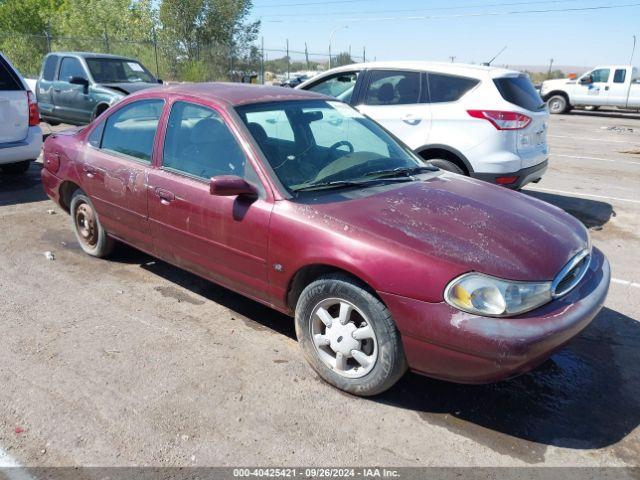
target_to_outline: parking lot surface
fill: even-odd
[[[39,180],[39,164],[34,164],[26,177],[0,177],[0,386],[0,460],[33,466],[103,465],[208,466],[264,465],[281,466],[326,465],[460,466],[555,465],[598,466],[640,465],[640,116],[594,112],[580,112],[550,118],[550,170],[539,184],[526,187],[525,193],[555,204],[579,218],[591,231],[593,242],[610,257],[614,277],[606,305],[592,325],[535,371],[510,381],[485,386],[465,386],[432,380],[409,373],[387,393],[371,399],[354,398],[327,385],[307,366],[296,343],[292,319],[128,247],[119,246],[110,260],[96,260],[83,254],[72,233],[69,217],[44,196]]]

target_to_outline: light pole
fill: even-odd
[[[332,63],[331,56],[331,46],[333,39],[335,33],[340,30],[349,28],[345,25],[336,28],[330,33],[329,42],[329,69],[331,69],[331,61]]]

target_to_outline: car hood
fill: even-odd
[[[391,186],[350,192],[341,195],[342,201],[314,204],[313,208],[325,219],[332,219],[344,224],[349,235],[392,244],[393,249],[405,249],[408,255],[427,256],[436,261],[454,263],[459,271],[476,271],[507,279],[527,281],[552,280],[571,258],[589,245],[588,232],[578,220],[555,206],[523,194],[458,175],[442,174],[426,180]]]
[[[126,95],[145,89],[160,86],[156,83],[147,83],[143,82],[139,83],[130,83],[124,82],[122,83],[100,83],[99,85],[103,87],[115,90]]]

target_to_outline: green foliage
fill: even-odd
[[[332,58],[331,66],[333,68],[345,65],[347,65],[355,63],[348,52],[342,52]]]
[[[544,80],[551,79],[566,78],[566,74],[560,70],[553,70],[549,76],[549,72],[533,72],[525,71],[524,73],[528,74],[533,84],[537,84],[543,82]]]
[[[287,72],[287,57],[285,56],[280,58],[271,60],[265,61],[265,71],[269,71],[278,74],[282,74]],[[300,61],[291,61],[289,67],[291,72],[311,70],[317,70],[321,63],[314,61],[310,61],[308,65],[306,62]]]

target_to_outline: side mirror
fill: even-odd
[[[591,76],[590,75],[580,79],[580,84],[587,85],[593,83],[593,80]]]
[[[217,176],[210,179],[210,194],[217,196],[248,196],[253,197],[257,196],[256,189],[245,180],[237,176],[229,175]]]
[[[71,78],[70,76],[69,82],[70,84],[79,85],[83,86],[84,92],[87,93],[88,91],[89,81],[85,78],[76,76],[72,76]]]
[[[162,79],[158,78],[157,81],[158,84],[162,84],[164,83]]]

